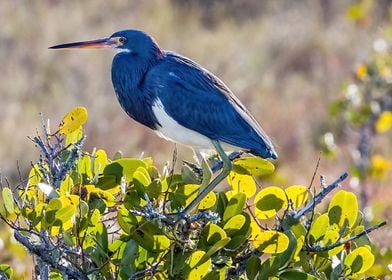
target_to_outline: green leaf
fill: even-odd
[[[231,171],[227,178],[229,184],[236,192],[243,193],[245,194],[247,198],[249,198],[253,196],[256,192],[256,184],[252,176],[246,174],[242,174],[232,171]]]
[[[294,280],[292,279],[299,280],[317,280],[317,278],[312,275],[296,270],[285,270],[283,273],[279,274],[279,279],[286,280]]]
[[[270,186],[265,188],[258,193],[255,198],[254,202],[256,207],[255,210],[256,217],[260,219],[267,219],[275,216],[280,209],[287,208],[287,200],[285,192],[279,187],[274,186]]]
[[[187,279],[202,279],[208,274],[211,264],[211,259],[209,258],[205,258],[205,252],[199,250],[194,252],[190,255],[190,257],[186,260],[186,264],[189,266],[190,270],[189,274]]]
[[[14,201],[13,194],[10,188],[6,187],[4,187],[2,191],[2,199],[4,203],[4,206],[6,210],[9,214],[13,214],[14,212]]]
[[[63,280],[63,278],[61,274],[57,272],[51,271],[49,274],[49,279],[52,280]]]
[[[85,154],[81,159],[79,159],[77,167],[78,173],[82,174],[84,179],[91,179],[93,176],[91,166],[91,157],[89,154]]]
[[[13,276],[13,270],[9,265],[5,264],[0,264],[0,271],[3,272],[10,280]]]
[[[39,168],[37,164],[34,164],[34,165],[31,169],[28,176],[28,186],[36,186],[41,182],[43,174],[39,170]]]
[[[344,261],[344,264],[350,274],[360,274],[365,272],[371,268],[373,266],[375,259],[374,255],[371,252],[368,247],[364,246],[362,246],[355,249],[349,254],[347,256]]]
[[[247,242],[248,239],[249,238],[243,235],[235,235],[237,236],[233,236],[230,241],[225,247],[225,249],[230,250],[232,251],[237,250],[246,242]]]
[[[261,261],[259,257],[253,256],[252,256],[247,260],[246,265],[246,275],[248,279],[256,279],[257,274],[260,272],[261,265]]]
[[[148,222],[143,224],[131,233],[132,238],[142,247],[148,251],[153,253],[165,251],[170,247],[171,242],[169,238],[163,234],[161,229],[159,229],[156,225],[151,222]]]
[[[247,221],[246,217],[243,215],[241,213],[230,218],[225,224],[223,228],[230,237],[234,236],[234,235],[244,227]],[[249,220],[248,222],[248,227],[249,225]]]
[[[93,167],[94,173],[100,174],[103,173],[104,169],[105,168],[108,161],[108,159],[107,155],[105,151],[101,149],[97,150],[93,157]]]
[[[233,171],[237,172],[237,173],[250,175],[257,176],[261,176],[268,175],[274,172],[275,168],[273,164],[270,162],[266,160],[259,157],[245,157],[235,160],[233,163]]]
[[[275,254],[284,252],[288,247],[289,245],[289,238],[283,233],[277,231],[269,230],[265,230],[258,234],[258,236],[253,239],[252,242],[255,247],[261,252]]]
[[[220,240],[227,238],[226,232],[220,227],[218,225],[214,224],[208,224],[203,230],[201,235],[204,242],[210,245],[214,245],[216,243]]]
[[[64,223],[71,219],[75,214],[76,211],[76,207],[73,205],[68,205],[58,210],[55,215],[55,218],[63,222]]]
[[[355,222],[357,218],[358,210],[358,204],[356,196],[352,192],[348,192],[343,190],[339,190],[331,200],[329,205],[328,212],[329,219],[330,225],[337,224],[341,228],[347,226],[351,228]]]
[[[242,212],[245,205],[246,199],[246,195],[243,193],[235,193],[230,199],[225,209],[223,216],[223,221],[226,221],[232,217]]]
[[[134,173],[133,175],[133,179],[134,183],[138,183],[145,187],[146,187],[151,183],[151,179],[147,170],[145,167],[138,167]]]
[[[312,238],[312,242],[316,242],[323,238],[329,226],[329,218],[327,213],[324,213],[315,219],[312,225],[309,233]]]
[[[117,160],[116,160],[107,165],[104,169],[104,175],[112,175],[116,176],[116,183],[119,184],[121,183],[121,178],[124,177],[128,183],[132,181],[134,172],[140,167],[142,167],[146,168],[146,164],[141,160],[132,158],[122,158]]]
[[[218,241],[214,244],[210,248],[204,256],[204,258],[211,258],[211,256],[221,249],[225,247],[231,240],[230,238],[224,238]]]
[[[124,232],[128,234],[130,234],[131,230],[137,226],[138,222],[136,217],[132,215],[130,215],[130,212],[124,207],[126,206],[121,205],[117,213],[117,221],[119,225]]]
[[[126,244],[121,261],[120,269],[122,269],[125,267],[129,268],[128,269],[128,274],[132,274],[136,272],[136,267],[135,263],[137,259],[139,256],[139,250],[137,243],[133,240],[129,240]],[[129,278],[132,275],[128,275]]]

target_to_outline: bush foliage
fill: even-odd
[[[320,202],[348,176],[346,172],[329,185],[321,177],[319,193],[309,186],[258,186],[264,177],[274,172],[273,164],[260,158],[243,156],[234,160],[232,170],[227,179],[229,190],[225,192],[210,192],[191,214],[179,214],[183,208],[193,200],[199,191],[201,178],[199,169],[188,164],[183,166],[181,174],[167,168],[162,173],[154,166],[153,158],[126,158],[118,154],[110,160],[104,150],[95,150],[91,153],[82,150],[82,145],[85,138],[82,127],[87,119],[87,110],[82,107],[77,107],[66,115],[55,132],[51,133],[45,125],[43,136],[38,135],[31,139],[40,150],[40,160],[32,166],[27,183],[23,187],[13,188],[3,183],[0,198],[0,216],[14,231],[14,236],[31,254],[36,261],[35,273],[42,279],[272,279],[354,279],[364,277],[375,261],[367,234],[385,223],[369,228],[365,228],[356,197],[353,193],[342,190],[337,191],[330,200],[327,207],[319,206]],[[13,271],[9,265],[3,263],[0,267],[0,277],[11,278]]]

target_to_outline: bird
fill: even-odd
[[[99,39],[54,45],[48,49],[101,48],[114,48],[117,52],[113,59],[111,69],[111,77],[114,91],[122,108],[131,118],[156,132],[160,137],[192,148],[199,160],[203,160],[203,151],[215,149],[222,162],[222,170],[198,195],[182,212],[186,214],[196,207],[204,197],[226,178],[232,168],[231,160],[227,156],[226,151],[241,150],[266,159],[277,159],[278,155],[271,140],[254,117],[234,94],[219,78],[203,67],[190,59],[175,52],[161,49],[153,37],[141,30],[130,29],[115,32],[111,36]]]

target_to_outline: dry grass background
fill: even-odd
[[[107,36],[118,30],[129,28],[143,29],[155,37],[163,49],[173,50],[193,59],[219,76],[249,108],[278,146],[281,174],[289,183],[309,183],[319,152],[318,139],[328,128],[328,103],[341,94],[341,86],[351,75],[354,65],[371,51],[373,40],[382,34],[387,12],[384,8],[389,1],[380,1],[374,8],[368,22],[360,26],[346,19],[346,9],[355,1],[315,1],[311,0],[293,1],[284,0],[274,1],[206,1],[159,0],[155,1],[57,1],[53,0],[31,1],[0,1],[0,59],[1,63],[0,88],[0,165],[2,174],[16,179],[16,160],[19,160],[23,171],[29,167],[30,160],[36,160],[37,155],[31,143],[26,136],[33,135],[40,126],[39,112],[52,119],[52,126],[57,125],[63,115],[76,105],[86,106],[89,112],[86,148],[90,151],[93,147],[104,148],[110,155],[121,149],[126,156],[139,156],[143,150],[147,156],[154,156],[159,167],[170,160],[174,145],[156,137],[154,133],[130,120],[117,104],[110,80],[110,66],[114,52],[101,50],[55,51],[46,49],[50,45],[64,42],[91,39]],[[349,156],[344,154],[336,159],[323,159],[320,170],[331,179],[341,171],[347,169]],[[187,149],[180,148],[180,159],[191,158],[191,152]]]
[[[121,149],[126,156],[137,157],[144,151],[146,156],[153,156],[159,167],[171,158],[174,145],[156,137],[154,133],[130,120],[118,105],[111,85],[110,74],[111,62],[114,52],[101,50],[49,51],[48,46],[58,43],[91,39],[107,36],[118,30],[130,28],[143,29],[156,38],[162,48],[173,50],[191,58],[216,74],[226,83],[253,113],[276,143],[279,156],[280,174],[287,184],[308,184],[320,151],[319,137],[329,129],[328,103],[342,94],[342,85],[351,78],[354,66],[372,52],[372,41],[383,34],[388,17],[388,0],[377,1],[363,23],[357,24],[348,20],[346,14],[347,8],[357,1],[341,0],[308,0],[294,1],[286,0],[266,1],[248,0],[213,1],[205,0],[196,1],[166,0],[147,1],[101,0],[90,1],[28,0],[0,1],[0,173],[18,183],[16,163],[18,159],[24,176],[31,162],[37,160],[37,153],[27,137],[40,127],[40,112],[51,119],[52,127],[58,124],[64,114],[77,105],[86,106],[89,112],[89,119],[86,128],[87,136],[86,147],[88,151],[95,147],[105,149],[110,155]],[[347,142],[337,158],[322,158],[320,172],[331,180],[352,165]],[[372,193],[376,200],[387,197],[385,193],[388,182],[383,182]],[[191,159],[192,153],[187,149],[179,148],[179,159]],[[14,268],[26,268],[16,257]],[[385,150],[392,154],[390,142],[384,141]],[[385,235],[378,239],[389,240]]]

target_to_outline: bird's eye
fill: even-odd
[[[124,44],[126,42],[126,38],[124,37],[119,37],[119,39],[118,39],[120,43]]]

